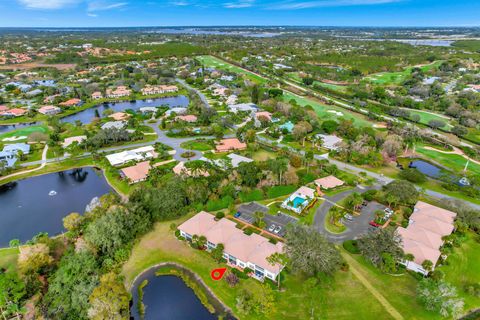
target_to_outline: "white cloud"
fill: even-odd
[[[171,5],[176,6],[187,6],[191,4],[187,1],[183,1],[179,0],[181,1],[174,1],[170,2]]]
[[[225,3],[224,6],[226,8],[246,8],[254,6],[255,0],[238,0],[240,1]]]
[[[120,2],[100,1],[90,1],[88,4],[88,12],[98,11],[102,11],[116,9],[124,7],[129,3],[125,2]]]
[[[95,18],[99,16],[98,15],[93,13],[87,12],[87,16]]]
[[[77,4],[81,2],[83,0],[18,0],[22,5],[28,8],[33,9],[60,9],[68,6]]]
[[[405,1],[403,0],[328,0],[306,1],[301,2],[289,0],[273,4],[268,8],[273,9],[303,9],[323,7],[348,6],[372,5],[385,4],[398,2]]]

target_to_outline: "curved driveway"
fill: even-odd
[[[327,240],[331,242],[340,243],[346,240],[350,240],[358,238],[368,232],[369,226],[369,222],[373,219],[373,210],[367,214],[364,213],[359,216],[355,216],[352,222],[347,222],[345,223],[347,230],[340,234],[334,234],[325,229],[325,218],[329,210],[340,201],[355,192],[362,193],[371,189],[379,189],[379,187],[357,187],[356,188],[342,192],[332,196],[323,196],[324,201],[317,210],[314,219],[314,227],[320,234],[324,235]]]

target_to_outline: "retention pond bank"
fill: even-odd
[[[209,289],[196,275],[187,269],[175,264],[166,263],[149,269],[136,278],[131,290],[133,301],[131,315],[135,320],[139,319],[152,320],[188,320],[192,319],[201,320],[215,320],[222,316],[222,319],[235,319],[217,298],[211,294]]]

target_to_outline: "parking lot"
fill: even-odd
[[[255,221],[255,212],[265,212],[264,220],[266,225],[264,229],[269,232],[277,235],[284,238],[286,231],[286,226],[289,224],[294,224],[298,222],[296,218],[286,214],[280,212],[275,215],[268,214],[269,208],[254,202],[242,205],[238,208],[236,218],[237,218],[252,225]]]

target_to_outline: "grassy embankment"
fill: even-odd
[[[235,299],[241,287],[230,288],[224,281],[213,281],[209,275],[211,270],[220,266],[205,252],[192,249],[185,243],[177,240],[170,229],[171,222],[156,223],[155,230],[146,235],[134,248],[130,259],[123,268],[122,273],[125,277],[125,283],[129,288],[137,274],[161,262],[176,262],[190,269],[199,275],[218,297],[235,312],[240,319],[308,319],[312,314],[323,319],[371,319],[375,317],[383,319],[392,319],[368,289],[349,271],[338,271],[333,278],[322,278],[316,286],[306,289],[303,284],[304,277],[285,273],[281,292],[275,291],[275,309],[262,315],[239,315]],[[406,319],[441,319],[439,315],[425,310],[416,300],[416,292],[417,280],[408,273],[396,276],[384,274],[375,268],[360,255],[352,255],[341,249],[343,254],[349,255],[357,262],[349,267],[354,268]],[[477,270],[479,266],[476,254],[480,245],[471,237],[449,257],[449,265],[439,267],[445,272],[447,281],[455,285],[466,302],[466,310],[480,306],[479,298],[467,297],[462,288],[464,283],[474,283],[479,281]],[[241,280],[255,289],[261,284],[253,279]],[[189,216],[174,221],[177,225],[186,220]]]

